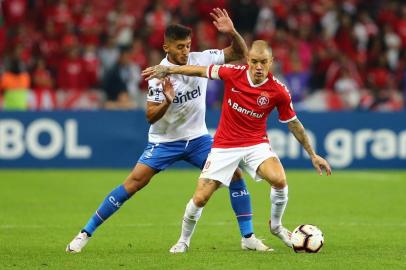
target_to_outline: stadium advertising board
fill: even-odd
[[[127,168],[133,166],[146,145],[149,126],[142,111],[117,112],[100,111],[96,112],[0,112],[0,168]],[[319,154],[326,157],[334,168],[406,168],[406,113],[341,113],[299,113],[299,117],[305,126],[315,148]],[[288,130],[285,124],[279,123],[273,114],[268,121],[268,132],[273,150],[277,152],[285,166],[289,168],[311,168],[306,154],[299,144]],[[208,111],[206,117],[209,130],[214,133],[219,117],[219,111]],[[179,163],[177,167],[184,167],[185,163]]]

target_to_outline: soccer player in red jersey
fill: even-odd
[[[328,176],[332,173],[327,161],[315,153],[303,126],[296,116],[288,89],[270,73],[270,67],[273,59],[271,50],[265,41],[258,40],[254,42],[248,54],[248,65],[211,65],[207,67],[187,66],[159,66],[151,67],[143,71],[143,76],[162,78],[169,74],[179,74],[225,80],[225,91],[221,117],[212,148],[205,165],[201,173],[193,199],[196,209],[186,208],[184,221],[196,214],[208,201],[213,193],[222,185],[229,186],[234,171],[239,166],[243,168],[256,180],[265,179],[271,186],[270,196],[271,200],[271,211],[269,224],[271,233],[280,238],[287,246],[291,246],[290,231],[282,226],[282,217],[288,201],[288,188],[284,169],[279,159],[269,146],[266,130],[266,123],[268,115],[276,107],[279,114],[279,121],[287,123],[290,130],[308,153],[314,166],[321,176],[324,168]],[[188,224],[184,222],[182,228],[182,235],[193,232],[196,222]]]
[[[210,151],[213,140],[209,134],[205,122],[205,102],[207,83],[207,78],[203,78],[173,75],[171,79],[171,88],[162,88],[160,80],[149,80],[149,86],[146,115],[148,120],[151,124],[148,142],[144,152],[140,157],[137,164],[124,182],[109,193],[82,229],[67,246],[66,251],[70,253],[76,253],[81,252],[97,229],[108,219],[121,208],[123,204],[148,184],[154,175],[164,170],[176,161],[183,160],[202,169]],[[166,66],[176,66],[189,64],[204,66],[215,64],[219,65],[244,58],[248,50],[243,39],[235,29],[233,23],[226,10],[216,9],[210,14],[213,19],[213,23],[218,30],[231,38],[232,42],[230,46],[221,50],[213,49],[200,52],[190,52],[192,35],[191,29],[181,25],[169,25],[165,31],[163,49],[167,54],[160,64]],[[229,187],[230,200],[237,219],[241,235],[241,248],[245,250],[268,251],[269,247],[263,244],[261,240],[255,237],[252,222],[252,213],[249,193],[239,169]],[[184,245],[173,245],[168,252],[175,253],[185,253],[190,245],[190,238],[187,234],[181,241]],[[199,218],[202,207],[199,212],[191,219],[185,220],[188,224]],[[197,208],[191,199],[188,204],[193,209]]]

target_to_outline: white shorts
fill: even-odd
[[[259,181],[263,179],[257,173],[258,168],[262,162],[269,158],[274,157],[278,158],[276,154],[270,149],[270,145],[266,143],[262,143],[253,146],[233,148],[212,148],[208,156],[204,167],[201,173],[200,178],[210,179],[220,181],[224,186],[229,186],[233,175],[238,166],[239,166],[251,176],[254,180]]]

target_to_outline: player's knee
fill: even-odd
[[[279,188],[283,188],[288,185],[287,184],[286,177],[283,175],[274,175],[276,176],[272,177],[271,182],[272,186],[274,186],[276,188],[281,189]]]
[[[150,178],[144,176],[140,176],[142,177],[132,174],[130,174],[127,178],[124,184],[124,186],[128,193],[132,195],[133,194],[140,190],[149,183],[150,179]]]
[[[196,206],[200,207],[204,207],[208,201],[210,197],[204,194],[195,194],[193,197],[193,202],[194,202]]]

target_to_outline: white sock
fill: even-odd
[[[196,224],[200,217],[202,213],[203,207],[200,207],[196,206],[192,198],[188,203],[186,207],[185,212],[183,219],[182,226],[182,230],[181,235],[178,242],[185,242],[188,246],[190,245],[190,241],[195,228]]]
[[[284,213],[288,200],[288,186],[285,187],[281,189],[279,189],[271,188],[270,199],[271,197],[271,216],[270,214],[271,228],[269,229],[273,230],[282,225],[282,217]]]

